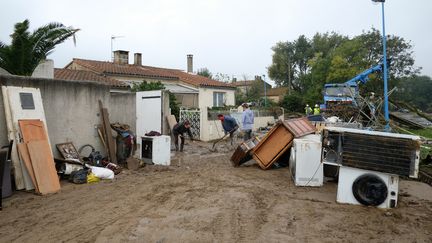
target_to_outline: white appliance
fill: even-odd
[[[300,138],[295,138],[291,150],[290,158],[289,162],[289,166],[293,180],[296,186],[323,186],[323,165],[321,162],[321,152],[322,150],[321,135],[311,134],[313,135],[307,135]]]
[[[397,175],[389,174],[378,172],[343,166],[339,167],[339,180],[337,192],[337,202],[342,203],[371,206],[376,206],[380,208],[393,208],[397,206],[398,190],[399,176]]]
[[[171,140],[170,136],[162,135],[160,136],[145,136],[141,137],[141,143],[140,156],[144,161],[144,162],[149,164],[166,165],[170,165],[170,153],[171,155],[170,148]]]

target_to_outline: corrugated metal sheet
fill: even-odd
[[[315,133],[316,129],[316,127],[312,125],[310,121],[305,117],[301,118],[297,118],[295,119],[285,120],[283,123],[286,128],[293,134],[295,138],[301,137],[305,135]]]

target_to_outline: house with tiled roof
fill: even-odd
[[[155,82],[159,81],[164,84],[166,88],[176,96],[178,102],[185,107],[218,107],[228,105],[234,105],[235,101],[235,91],[236,87],[228,83],[213,80],[193,73],[192,60],[192,55],[187,56],[188,71],[184,71],[179,69],[162,68],[142,65],[141,53],[134,53],[134,63],[129,65],[129,53],[126,51],[114,51],[114,62],[91,60],[74,58],[64,69],[89,72],[97,76],[98,79],[105,77],[107,82],[112,82],[113,79],[118,81],[125,85],[131,86],[135,83],[139,83],[143,81],[151,82]],[[91,75],[82,73],[78,75]]]
[[[267,90],[265,95],[267,98],[267,99],[271,100],[276,103],[278,103],[282,101],[284,97],[288,92],[288,87],[278,87],[276,88],[272,88],[268,90]],[[264,94],[261,95],[264,97]]]
[[[122,82],[110,77],[90,71],[80,70],[64,69],[54,68],[54,79],[74,81],[88,81],[100,83],[104,83],[110,85],[113,89],[117,88],[120,90],[128,90],[130,86]]]
[[[258,85],[263,85],[259,87],[267,86],[266,87],[266,89],[271,89],[271,85],[263,80],[261,76],[255,76],[255,79],[253,80],[238,80],[234,79],[232,83],[237,89],[239,91],[247,96],[248,92],[251,90],[253,85],[259,83]]]

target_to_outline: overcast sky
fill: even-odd
[[[279,41],[292,41],[302,34],[311,37],[317,32],[335,31],[340,34],[353,36],[375,27],[382,31],[381,18],[381,7],[368,0],[268,0],[264,1],[244,0],[127,0],[120,1],[106,0],[40,0],[36,1],[24,0],[1,0],[0,11],[0,40],[9,44],[14,23],[29,19],[32,29],[53,21],[82,29],[77,34],[77,46],[70,40],[58,46],[49,58],[53,59],[56,67],[63,67],[74,58],[110,61],[111,36],[125,36],[114,40],[114,49],[130,50],[130,62],[133,62],[133,52],[142,52],[143,65],[172,68],[186,69],[186,54],[194,54],[194,69],[206,67],[213,73],[222,73],[242,79],[244,75],[250,76],[267,74],[267,67],[271,64],[272,46]],[[387,0],[385,5],[387,34],[400,36],[411,41],[417,66],[423,67],[422,74],[432,76],[432,50],[431,46],[432,34],[432,0]]]

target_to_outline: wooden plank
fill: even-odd
[[[99,105],[101,109],[102,125],[104,129],[105,133],[105,142],[107,145],[108,149],[108,153],[110,161],[111,162],[117,164],[116,152],[115,147],[115,143],[114,139],[112,135],[112,130],[110,124],[109,118],[109,114],[107,108],[103,108],[102,102],[99,99]]]
[[[39,191],[35,176],[33,167],[31,161],[27,146],[25,143],[21,143],[17,144],[18,151],[20,155],[21,159],[24,163],[25,167],[26,167],[30,177],[33,183],[36,192],[39,193]]]
[[[42,194],[46,194],[58,192],[60,189],[60,185],[58,176],[56,171],[51,149],[47,140],[32,140],[27,145],[32,165],[34,169],[34,173],[36,182],[38,186],[39,192]]]
[[[176,119],[174,115],[167,115],[166,117],[168,124],[170,128],[170,131],[171,133],[174,127],[177,123]]]

